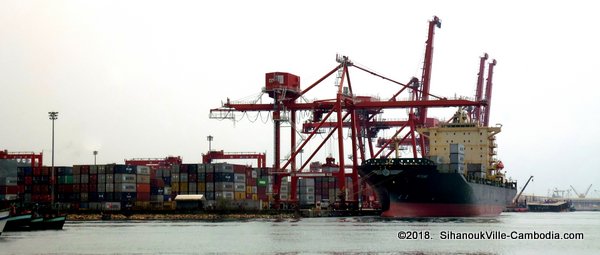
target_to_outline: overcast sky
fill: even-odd
[[[442,21],[442,28],[436,31],[431,93],[442,96],[474,96],[479,57],[485,52],[498,61],[495,71],[491,123],[501,123],[504,129],[498,136],[498,156],[505,164],[509,176],[523,184],[531,174],[536,177],[526,192],[545,195],[552,188],[567,189],[571,183],[581,192],[594,183],[591,193],[600,189],[599,132],[600,122],[597,75],[600,56],[597,11],[591,1],[424,1],[409,4],[398,1],[299,1],[293,3],[278,1],[8,1],[0,1],[0,150],[45,152],[44,163],[50,165],[51,141],[51,122],[48,118],[48,111],[59,111],[56,127],[56,165],[93,164],[92,151],[99,150],[98,163],[123,163],[124,158],[180,156],[188,163],[201,162],[201,154],[208,150],[206,135],[214,135],[213,148],[228,151],[250,151],[267,152],[268,163],[272,165],[272,122],[261,115],[263,121],[251,122],[257,115],[235,122],[209,119],[209,109],[218,107],[227,99],[252,99],[260,94],[266,72],[283,71],[301,75],[302,87],[308,86],[334,67],[336,53],[348,55],[354,62],[397,80],[407,82],[413,76],[420,77],[429,20],[436,14]],[[397,88],[352,69],[353,87],[357,93],[389,98]],[[334,98],[336,89],[333,80],[326,80],[309,98]],[[446,111],[432,111],[440,118],[450,118]],[[323,153],[331,154],[335,146],[327,145]],[[401,112],[387,118],[404,118],[406,114]]]

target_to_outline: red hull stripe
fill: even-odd
[[[401,218],[424,217],[462,217],[485,216],[497,216],[502,212],[505,207],[500,205],[469,204],[444,204],[422,203],[397,203],[391,202],[389,210],[383,212],[382,217],[397,217]]]

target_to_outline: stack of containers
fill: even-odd
[[[20,185],[18,185],[18,174],[17,163],[12,160],[0,160],[0,201],[5,200],[16,200],[19,193]]]
[[[335,201],[335,191],[336,187],[335,188],[336,181],[335,177],[318,177],[316,178],[315,179],[315,199],[316,201],[320,201],[327,200],[333,202]]]
[[[264,202],[269,202],[272,195],[273,190],[272,186],[273,182],[273,176],[268,174],[268,169],[266,168],[261,168],[260,171],[259,177],[257,181],[257,193],[258,199]]]
[[[450,172],[465,174],[464,163],[464,150],[465,148],[463,144],[450,144]]]
[[[225,163],[220,163],[218,164],[213,164],[214,182],[214,199],[217,200],[221,199],[234,200],[234,172],[233,165]]]
[[[298,191],[297,191],[299,203],[302,206],[307,206],[314,205],[315,203],[315,179],[311,178],[304,178],[298,180]]]
[[[170,165],[171,180],[170,185],[171,183],[171,193],[168,195],[172,195],[171,196],[169,201],[172,201],[177,194],[180,194],[180,169],[179,165],[172,165],[171,167]]]
[[[88,197],[90,189],[89,188],[89,183],[90,185],[89,178],[90,166],[88,165],[83,165],[79,167],[80,176],[79,174],[79,176],[80,206],[81,209],[89,209],[89,197]]]
[[[280,186],[280,190],[279,199],[282,201],[289,201],[290,199],[290,182],[288,181],[288,177],[283,177],[281,180]]]
[[[162,179],[162,181],[156,181],[160,184],[155,191],[156,194],[155,197],[156,202],[162,203],[166,201],[172,201],[171,197],[172,187],[171,189],[172,181],[172,176],[171,174],[172,166],[168,165],[164,165],[166,166],[160,166],[157,171],[156,174],[156,178],[158,179]],[[158,197],[158,196],[162,195],[162,199]]]
[[[74,182],[73,171],[74,167],[63,167],[56,169],[56,174],[55,178],[57,181],[57,201],[68,204],[79,203],[79,193],[74,193],[73,188]],[[31,185],[30,180],[26,180],[25,182],[28,186]]]
[[[142,208],[146,209],[150,207],[151,186],[150,183],[150,168],[147,166],[134,166],[135,170],[136,178],[136,206]]]
[[[213,166],[210,164],[198,164],[198,193],[203,194],[206,200],[213,201],[215,200],[214,195],[214,179]]]
[[[106,178],[104,168],[104,166],[93,165],[89,166],[89,170],[88,197],[89,204],[88,205],[90,210],[102,210],[102,202],[104,202],[105,196],[105,187],[106,181],[105,183]]]
[[[188,164],[187,167],[187,172],[188,178],[187,176],[188,182],[188,194],[198,194],[198,164]],[[181,175],[180,178],[181,180]]]
[[[115,201],[121,201],[123,206],[126,204],[131,204],[135,202],[137,198],[137,186],[136,188],[137,181],[136,170],[135,166],[119,165],[114,165],[114,197]]]
[[[346,189],[345,191],[346,191],[345,197],[346,201],[353,200],[354,198],[354,188],[353,181],[351,176],[346,175],[345,185]]]
[[[50,171],[50,167],[39,167],[33,168],[33,172],[31,190],[31,202],[42,202],[42,203],[51,201],[51,194]],[[25,178],[30,176],[25,175]]]
[[[247,166],[239,165],[233,165],[234,175],[234,199],[237,200],[245,200],[246,198],[246,176],[247,168],[250,173],[250,171]]]
[[[179,165],[179,189],[178,194],[189,194],[189,180],[188,165]]]
[[[251,200],[257,201],[258,199],[258,192],[257,188],[258,180],[258,174],[260,170],[261,169],[251,168],[253,169],[248,168],[246,172],[246,178],[245,176],[246,182],[246,199]]]
[[[164,200],[165,194],[165,180],[163,177],[165,169],[160,167],[155,169],[151,170],[150,175],[150,202],[154,208],[162,208]],[[169,177],[170,179],[170,174]]]

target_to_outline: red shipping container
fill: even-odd
[[[139,201],[150,201],[150,193],[141,193],[138,190],[136,197],[138,202]]]
[[[197,182],[197,174],[189,174],[188,178],[188,182],[192,183],[193,182]]]
[[[151,187],[163,188],[165,185],[164,186],[164,181],[161,177],[160,179],[151,179],[150,182]]]
[[[25,178],[24,176],[24,183],[27,185],[32,185],[32,178],[34,177],[30,176],[26,176]]]
[[[150,191],[150,184],[137,184],[136,187],[136,192],[141,193],[139,192],[144,193],[149,193]]]
[[[243,174],[246,173],[247,166],[243,165],[233,165],[234,174],[235,173]]]
[[[98,180],[97,174],[91,174],[93,175],[89,175],[89,178],[88,183],[91,184],[96,184],[98,183],[97,178]]]
[[[49,176],[50,174],[50,168],[48,167],[42,167],[40,173],[41,176]]]
[[[80,170],[81,174],[89,174],[90,166],[88,165],[83,165]]]
[[[80,189],[81,185],[79,184],[73,184],[73,192],[76,193],[77,193],[81,192],[81,187]]]
[[[206,176],[206,181],[204,182],[209,183],[215,182],[214,181],[214,173],[207,173]]]
[[[88,192],[97,192],[98,188],[98,184],[89,184],[88,187]]]
[[[33,176],[41,176],[41,169],[39,168],[34,168],[33,171]]]
[[[81,184],[80,187],[80,192],[85,193],[89,192],[89,186],[86,184]]]

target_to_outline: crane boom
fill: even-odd
[[[513,203],[514,204],[515,204],[519,201],[518,200],[527,186],[531,180],[532,180],[533,176],[530,176],[528,180],[519,193],[516,197]]]
[[[584,197],[586,197],[590,190],[592,186],[592,184],[590,184],[587,189],[585,193],[584,192]]]

